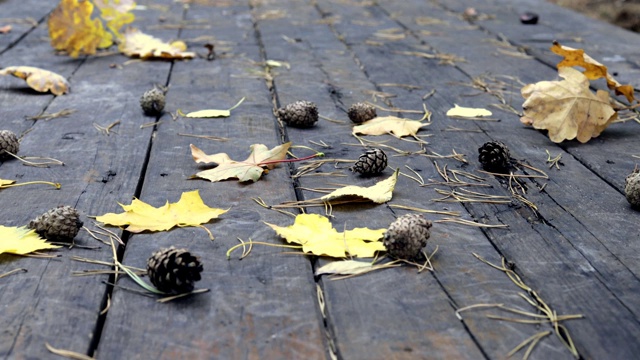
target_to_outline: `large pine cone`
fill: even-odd
[[[349,108],[347,113],[350,120],[354,123],[359,124],[372,119],[377,116],[376,108],[368,104],[364,103],[355,103]]]
[[[5,151],[9,152],[13,154],[17,154],[19,150],[19,143],[18,138],[15,133],[8,130],[0,130],[0,159],[5,158],[11,157]]]
[[[387,158],[386,154],[382,150],[378,148],[373,149],[369,150],[362,154],[356,162],[350,169],[350,170],[367,176],[380,174],[387,166]]]
[[[194,289],[194,282],[201,280],[201,274],[203,267],[198,257],[193,255],[185,249],[177,249],[170,247],[171,248],[162,249],[154,253],[147,261],[147,272],[151,282],[158,290],[169,293],[176,293],[178,294],[190,292]]]
[[[306,128],[314,126],[318,120],[318,110],[315,103],[307,101],[296,101],[296,102],[289,104],[282,108],[278,109],[278,118],[289,126],[302,128]]]
[[[71,242],[83,225],[83,223],[80,219],[80,214],[76,209],[70,206],[60,206],[46,212],[30,222],[28,227],[34,230],[40,235],[51,241],[62,242]]]
[[[505,144],[497,141],[492,141],[486,143],[479,148],[479,161],[485,171],[501,173],[508,173],[510,166],[510,153]]]
[[[430,236],[430,230],[432,223],[419,214],[407,214],[398,218],[392,223],[391,223],[384,236],[383,243],[387,250],[388,255],[394,258],[412,260],[420,256],[422,248],[426,246],[427,241]]]

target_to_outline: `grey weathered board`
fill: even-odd
[[[52,157],[64,161],[66,166],[27,167],[14,160],[0,163],[0,178],[22,181],[47,180],[63,183],[61,191],[42,185],[0,190],[0,225],[20,226],[49,208],[64,204],[78,207],[90,229],[93,221],[86,216],[119,211],[118,203],[128,204],[134,196],[154,206],[178,200],[182,192],[197,189],[207,205],[231,210],[204,226],[216,237],[212,242],[202,228],[186,227],[165,232],[134,234],[118,231],[128,242],[120,251],[124,264],[143,268],[151,253],[165,246],[185,247],[203,258],[203,280],[196,285],[212,291],[166,304],[105,283],[107,276],[72,277],[70,272],[97,268],[69,259],[74,256],[111,261],[111,250],[81,231],[76,244],[99,249],[71,248],[51,252],[58,258],[44,259],[0,255],[0,274],[21,267],[29,271],[0,279],[0,358],[51,358],[44,344],[104,358],[347,358],[501,358],[527,337],[553,327],[491,320],[485,314],[504,314],[491,309],[464,312],[460,322],[454,310],[477,303],[500,303],[532,312],[508,277],[474,258],[472,252],[497,264],[504,255],[522,278],[559,314],[583,314],[586,318],[565,322],[582,358],[632,358],[640,348],[639,213],[630,209],[623,195],[624,178],[639,161],[638,123],[615,124],[589,143],[551,143],[545,134],[520,125],[517,114],[492,109],[499,122],[458,120],[443,115],[454,105],[489,107],[497,98],[467,86],[476,77],[510,76],[526,83],[555,79],[557,57],[547,50],[553,40],[584,49],[598,60],[618,54],[626,59],[609,67],[637,87],[637,43],[639,36],[540,1],[481,0],[472,5],[489,19],[468,22],[460,14],[470,5],[464,1],[245,1],[139,2],[135,24],[144,31],[165,39],[182,38],[198,56],[193,61],[130,61],[122,55],[73,58],[55,54],[48,43],[46,17],[55,4],[44,0],[0,1],[0,20],[14,25],[11,33],[0,36],[0,66],[34,65],[63,74],[71,82],[72,93],[59,97],[36,93],[16,78],[0,77],[0,128],[24,134],[19,155]],[[344,280],[313,276],[315,268],[332,260],[291,254],[287,250],[255,245],[251,255],[240,261],[238,251],[228,261],[224,253],[240,239],[283,244],[263,222],[288,225],[293,218],[259,206],[251,200],[260,196],[269,205],[322,196],[313,190],[345,184],[368,186],[391,175],[396,167],[409,176],[413,168],[428,182],[440,180],[433,162],[485,176],[491,188],[477,188],[481,193],[510,196],[506,181],[477,172],[477,148],[489,139],[505,142],[517,160],[547,171],[549,180],[526,179],[527,199],[537,206],[537,212],[514,199],[509,205],[433,202],[443,185],[422,187],[401,174],[391,202],[383,205],[335,205],[331,224],[337,229],[360,227],[382,228],[407,211],[392,205],[461,212],[462,218],[486,224],[508,224],[508,229],[483,229],[447,223],[435,223],[427,251],[439,249],[432,260],[435,271],[418,273],[412,266],[390,269]],[[432,113],[432,123],[418,133],[427,145],[385,137],[364,137],[407,152],[401,155],[388,148],[389,168],[380,176],[365,179],[348,171],[349,163],[324,164],[314,176],[290,178],[302,164],[280,165],[255,184],[187,179],[202,168],[191,159],[189,143],[209,153],[226,152],[236,160],[248,156],[250,144],[261,143],[271,147],[287,141],[324,152],[327,158],[355,160],[364,149],[352,135],[346,110],[352,103],[371,100],[383,107],[418,110],[425,104]],[[284,128],[273,115],[274,108],[302,99],[316,102],[323,119],[312,129]],[[166,112],[159,119],[144,116],[137,103],[140,95],[155,84],[169,85]],[[246,100],[228,119],[174,119],[170,112],[232,107],[243,96]],[[537,346],[531,358],[572,358],[556,336],[545,337]],[[463,56],[467,61],[443,66],[438,60],[399,54],[406,51]],[[531,59],[516,58],[499,52],[496,38],[525,48]],[[518,14],[529,9],[541,14],[540,25],[520,25]],[[65,109],[77,110],[67,117],[35,121],[24,118]],[[545,149],[563,156],[561,170],[547,169]],[[450,155],[454,150],[466,156],[467,164],[451,159],[434,159],[434,154]],[[92,124],[105,125],[121,120],[109,136],[98,132]],[[516,109],[522,108],[517,86],[507,100]],[[207,61],[205,43],[215,44],[216,60]],[[419,114],[378,111],[379,115],[418,118]],[[265,60],[285,61],[288,66],[266,69]],[[191,137],[184,134],[226,137],[227,142]],[[297,157],[311,153],[300,146],[291,150]],[[117,285],[135,287],[131,280],[122,277]],[[308,208],[306,212],[324,214],[324,208]],[[381,92],[393,94],[389,98],[375,97]],[[426,214],[433,221],[443,216]]]

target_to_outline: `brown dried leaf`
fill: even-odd
[[[566,80],[556,81],[542,81],[535,84],[526,85],[522,90],[522,95],[526,100],[523,105],[524,115],[520,120],[527,125],[531,125],[537,129],[546,129],[551,140],[557,143],[575,138],[582,143],[584,143],[597,136],[616,118],[617,114],[609,103],[609,95],[607,91],[600,90],[594,95],[589,88],[589,79],[579,71],[570,67],[561,67],[558,74]]]
[[[49,91],[55,95],[62,95],[69,92],[69,84],[63,76],[50,71],[34,67],[24,66],[12,66],[0,70],[0,75],[11,75],[25,80],[29,87],[39,92],[45,92]]]
[[[195,52],[186,52],[186,44],[181,41],[170,43],[166,43],[161,40],[147,34],[145,34],[134,28],[130,28],[125,31],[124,36],[124,40],[119,48],[122,53],[131,57],[138,57],[142,59],[158,58],[159,59],[186,59],[195,57]]]

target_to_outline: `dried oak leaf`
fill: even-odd
[[[57,50],[62,50],[67,51],[71,57],[77,57],[81,54],[92,55],[96,53],[96,49],[110,47],[113,43],[113,35],[104,29],[102,22],[99,18],[90,19],[95,5],[90,1],[68,0],[61,0],[59,4],[50,15],[48,20],[49,34],[51,41],[51,45]]]
[[[392,199],[392,194],[396,184],[399,172],[399,169],[395,169],[397,170],[388,178],[379,182],[372,186],[368,187],[363,187],[351,185],[336,190],[320,198],[322,201],[329,202],[337,199],[344,200],[344,198],[354,197],[367,199],[379,204],[387,202]]]
[[[255,144],[251,145],[251,154],[245,161],[237,161],[233,160],[225,153],[219,153],[211,155],[207,155],[203,151],[192,144],[190,145],[193,158],[196,163],[214,163],[219,165],[215,168],[198,172],[195,176],[215,182],[232,178],[236,178],[241,182],[251,181],[253,182],[258,181],[264,171],[274,168],[279,161],[284,159],[291,144],[290,142],[277,146],[270,150],[264,144]]]
[[[124,26],[131,23],[135,20],[135,15],[129,12],[134,9],[136,5],[133,0],[92,0],[101,12],[100,17],[106,21],[107,28],[115,35],[118,40],[122,40],[123,36],[120,32],[120,29]]]
[[[178,41],[171,43],[166,43],[161,40],[147,34],[145,34],[134,28],[130,28],[125,31],[123,40],[118,49],[124,54],[131,57],[138,57],[142,59],[149,59],[153,58],[160,59],[186,59],[195,57],[195,52],[186,52],[186,45],[183,41]]]
[[[32,229],[28,229],[25,227],[7,227],[0,225],[0,254],[5,253],[9,253],[21,255],[27,254],[35,251],[49,249],[54,249],[60,247],[48,243],[43,239]]]
[[[56,73],[36,67],[22,66],[11,66],[0,70],[0,75],[11,75],[25,80],[28,86],[39,92],[45,92],[49,91],[55,95],[62,95],[69,92],[69,83],[64,77]]]
[[[117,214],[115,213],[109,213],[96,217],[97,221],[110,225],[117,226],[129,226],[125,229],[130,232],[137,233],[147,230],[150,231],[163,231],[168,230],[174,227],[198,226],[218,217],[228,211],[223,209],[211,208],[204,203],[199,194],[198,190],[188,192],[184,192],[177,203],[169,203],[168,200],[164,206],[157,208],[143,202],[138,199],[134,199],[130,205],[119,204],[125,212]]]
[[[353,135],[361,134],[366,135],[383,135],[391,133],[398,137],[411,136],[415,136],[420,128],[421,128],[430,124],[419,121],[400,118],[392,116],[386,116],[384,117],[376,117],[361,124],[353,127],[352,132]]]
[[[270,227],[279,235],[287,240],[287,242],[302,245],[302,252],[309,253],[319,256],[327,256],[339,258],[345,258],[347,255],[361,257],[373,257],[376,251],[383,251],[386,249],[381,241],[380,241],[386,229],[379,229],[357,228],[343,232],[338,232],[331,224],[328,218],[315,214],[298,214],[293,225],[286,227],[281,227],[273,224],[265,223]]]
[[[530,125],[537,129],[546,129],[551,140],[557,143],[575,138],[582,143],[584,143],[597,136],[616,118],[617,114],[609,103],[609,93],[600,89],[595,95],[590,91],[588,78],[579,71],[569,67],[563,67],[559,69],[559,75],[565,80],[557,81],[543,81],[523,87],[521,93],[526,100],[523,105],[524,115],[520,120],[523,124]]]
[[[566,46],[562,46],[556,41],[554,41],[551,51],[565,58],[561,62],[557,64],[557,68],[578,66],[586,69],[583,73],[589,80],[593,80],[601,78],[605,78],[609,89],[615,90],[616,95],[624,95],[629,102],[634,101],[634,88],[630,85],[622,85],[610,74],[609,74],[606,66],[598,62],[585,53],[583,49],[576,49]]]

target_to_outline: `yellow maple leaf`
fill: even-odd
[[[556,41],[554,41],[551,51],[565,58],[561,62],[557,64],[557,68],[578,66],[585,69],[583,73],[589,80],[593,80],[601,78],[605,78],[609,89],[615,90],[617,96],[618,95],[623,94],[630,103],[634,100],[634,88],[630,85],[621,85],[608,71],[607,67],[586,54],[583,49],[576,49],[566,46],[562,46]]]
[[[81,54],[91,55],[96,53],[96,49],[110,47],[113,43],[113,35],[104,29],[102,22],[99,18],[90,19],[95,5],[90,1],[68,0],[61,0],[59,4],[50,15],[48,20],[49,34],[51,41],[51,45],[57,50],[64,50],[68,52],[71,57],[77,57]]]
[[[340,233],[333,228],[328,218],[315,214],[298,214],[293,225],[286,227],[281,227],[273,224],[265,223],[270,227],[279,235],[287,240],[287,242],[302,245],[303,252],[309,253],[320,256],[327,256],[339,258],[343,258],[347,256],[368,257],[373,257],[376,251],[383,251],[386,249],[381,241],[380,241],[386,229],[379,229],[357,228]]]
[[[600,90],[595,95],[590,91],[588,78],[579,71],[570,67],[561,67],[558,74],[565,80],[559,81],[543,81],[533,84],[529,84],[522,88],[522,95],[526,100],[523,105],[524,115],[520,120],[527,125],[531,125],[537,129],[546,129],[551,140],[556,143],[576,138],[583,143],[598,135],[618,116],[609,103],[609,95],[606,91]]]
[[[158,58],[161,59],[186,59],[195,57],[195,52],[186,52],[186,43],[179,41],[172,43],[166,43],[161,40],[144,33],[134,28],[130,28],[125,31],[123,38],[123,42],[119,45],[119,50],[124,54],[131,57],[138,57],[142,59]]]
[[[24,66],[10,66],[0,70],[0,75],[11,75],[25,80],[28,86],[39,92],[45,92],[49,91],[55,95],[59,96],[69,92],[69,83],[64,77],[56,73],[36,67]]]
[[[384,117],[376,117],[361,124],[353,127],[352,133],[355,135],[359,134],[370,135],[383,135],[391,133],[398,137],[411,136],[415,136],[420,128],[421,128],[430,124],[419,121],[400,118],[393,116],[386,116]]]
[[[130,232],[137,233],[147,230],[150,231],[164,231],[176,227],[197,226],[216,218],[220,215],[225,213],[229,210],[218,209],[209,207],[202,201],[198,190],[182,193],[180,200],[176,203],[169,203],[168,200],[164,206],[157,208],[135,198],[130,205],[119,204],[125,212],[117,214],[113,213],[109,213],[96,217],[96,221],[115,226],[123,226],[128,225],[126,230]]]
[[[214,163],[219,165],[214,168],[198,172],[195,176],[215,182],[232,178],[236,178],[241,182],[251,181],[253,182],[258,181],[265,169],[273,169],[279,161],[284,159],[291,144],[290,142],[277,146],[270,150],[264,144],[255,144],[251,145],[251,154],[245,161],[237,161],[233,160],[225,153],[220,153],[208,155],[192,144],[190,145],[193,159],[198,163]]]
[[[379,182],[372,186],[368,187],[362,187],[353,185],[344,187],[336,190],[320,198],[322,201],[329,202],[340,198],[351,197],[355,197],[364,198],[380,204],[390,201],[392,198],[392,194],[396,184],[399,172],[397,168],[394,173],[388,178]]]
[[[35,251],[49,249],[54,249],[60,247],[48,243],[43,239],[32,229],[28,229],[25,227],[7,227],[0,225],[0,254],[5,253],[9,253],[21,255],[27,254]]]

